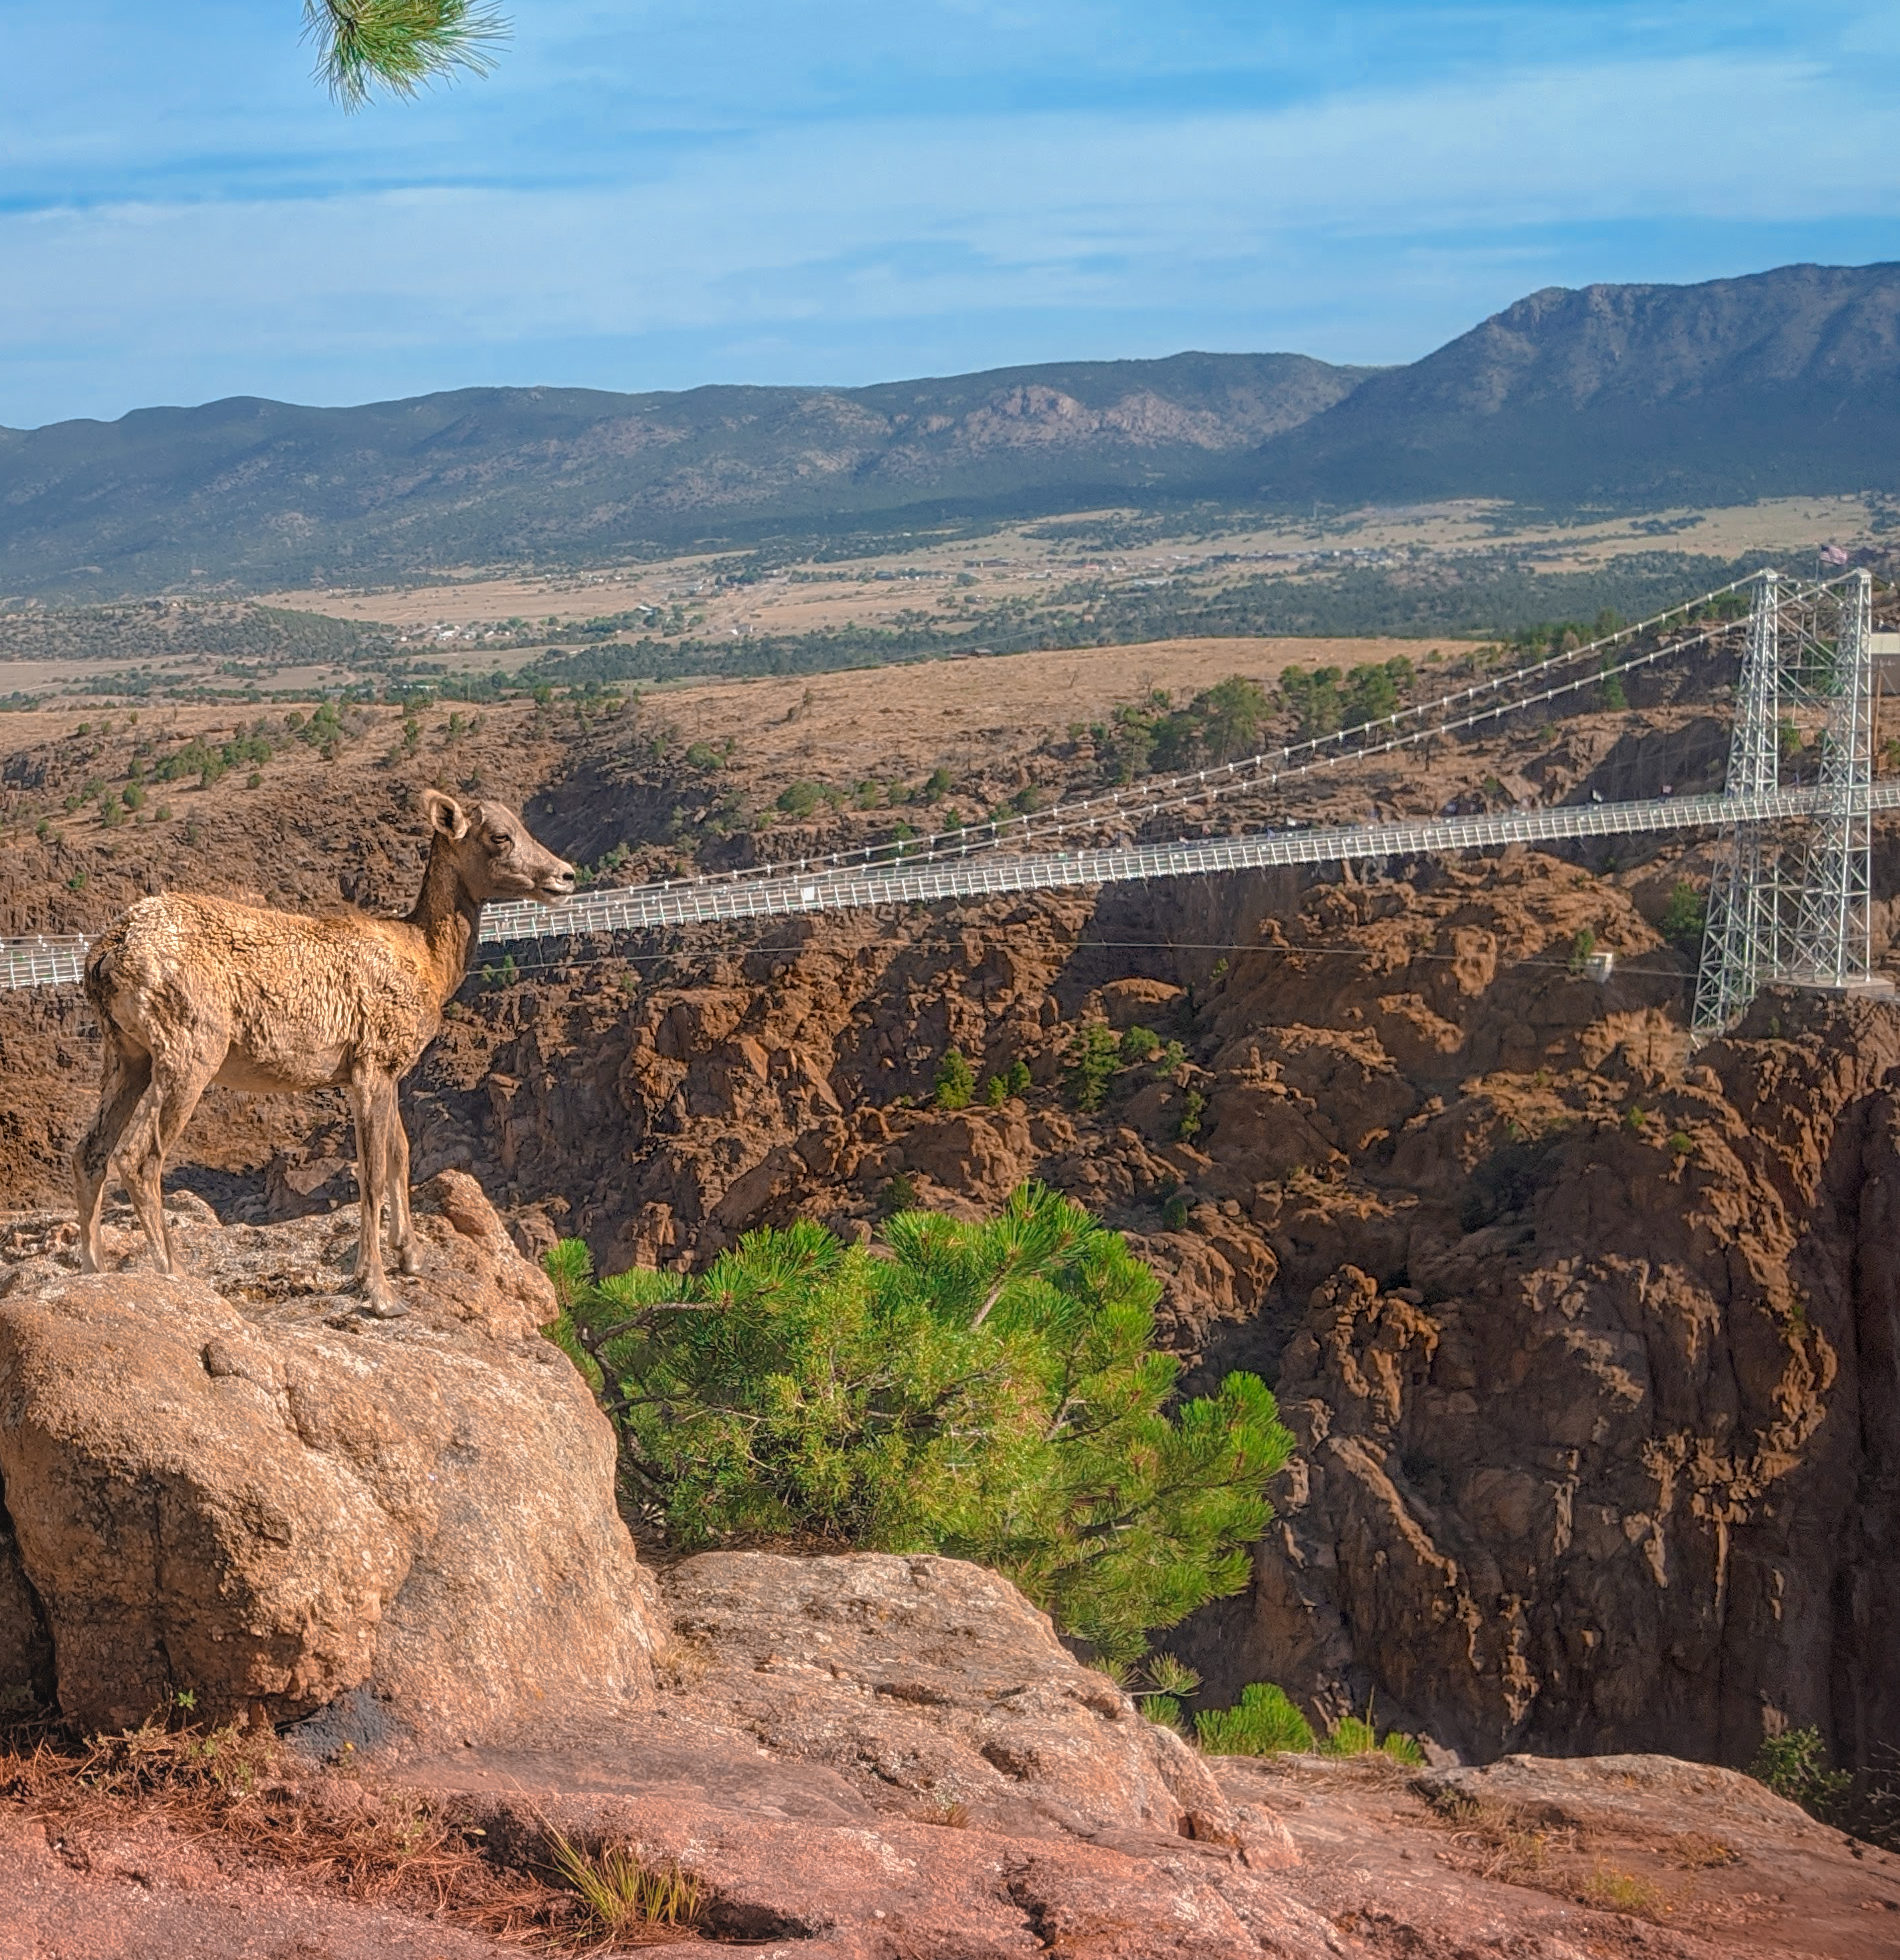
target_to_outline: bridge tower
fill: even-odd
[[[1696,1038],[1711,1039],[1739,1019],[1761,986],[1775,982],[1838,991],[1871,982],[1871,793],[1873,774],[1873,676],[1870,575],[1859,571],[1838,590],[1797,596],[1792,634],[1782,632],[1783,593],[1776,573],[1759,575],[1738,684],[1725,796],[1737,800],[1772,794],[1779,786],[1779,720],[1784,691],[1823,709],[1818,803],[1806,847],[1798,856],[1778,846],[1772,819],[1741,814],[1720,839],[1711,887],[1692,1025]],[[1833,635],[1822,632],[1824,608],[1835,612]],[[1783,866],[1797,860],[1799,877],[1786,881]]]
[[[1779,892],[1767,822],[1755,819],[1735,822],[1719,838],[1711,880],[1692,1025],[1695,1036],[1710,1038],[1738,1019],[1776,964],[1779,948]],[[1780,597],[1776,572],[1759,574],[1735,696],[1735,715],[1724,787],[1725,798],[1741,798],[1776,790],[1778,785],[1779,629]]]

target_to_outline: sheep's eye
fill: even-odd
[[[513,838],[505,834],[489,836],[486,841],[486,849],[490,855],[498,857],[512,854],[515,847]]]

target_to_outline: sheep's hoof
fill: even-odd
[[[371,1293],[366,1297],[361,1310],[366,1316],[382,1320],[391,1320],[405,1316],[411,1310],[407,1304],[386,1293]]]
[[[398,1254],[398,1266],[401,1273],[409,1277],[418,1276],[422,1270],[422,1261],[419,1253],[413,1245],[401,1248]]]

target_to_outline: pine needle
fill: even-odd
[[[380,86],[401,97],[414,97],[425,85],[461,71],[478,75],[490,72],[495,64],[494,48],[511,32],[505,16],[467,0],[305,0],[306,37],[317,47],[317,76],[346,111],[362,107]]]

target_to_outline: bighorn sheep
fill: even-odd
[[[439,790],[422,794],[432,833],[422,891],[408,917],[299,916],[205,896],[159,895],[135,903],[100,936],[88,958],[84,986],[105,1036],[99,1109],[73,1156],[83,1270],[100,1270],[99,1216],[108,1168],[115,1160],[161,1271],[176,1270],[161,1195],[163,1165],[205,1090],[213,1082],[258,1094],[345,1087],[355,1121],[361,1213],[356,1280],[374,1315],[402,1313],[385,1276],[379,1227],[387,1201],[393,1249],[405,1274],[419,1270],[408,1199],[409,1148],[399,1114],[397,1086],[438,1032],[443,1011],[466,975],[484,901],[529,896],[548,902],[574,889],[573,868],[536,842],[515,812],[492,802],[463,807]]]

